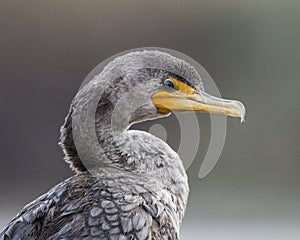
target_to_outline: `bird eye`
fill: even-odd
[[[163,84],[164,84],[165,88],[170,91],[170,90],[174,90],[175,88],[175,84],[172,80],[168,79],[166,79]]]

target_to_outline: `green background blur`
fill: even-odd
[[[212,76],[223,97],[242,100],[247,110],[246,123],[241,125],[237,119],[228,118],[228,123],[226,143],[218,163],[209,176],[200,181],[197,176],[201,162],[205,155],[209,141],[210,131],[210,120],[207,114],[198,114],[201,130],[201,145],[196,159],[188,171],[191,188],[189,203],[182,229],[182,239],[299,239],[300,235],[300,111],[300,78],[300,1],[143,1],[8,1],[0,0],[0,143],[1,157],[0,180],[0,224],[1,228],[27,203],[46,191],[52,186],[72,174],[62,159],[62,154],[57,145],[59,128],[68,110],[68,105],[85,77],[93,67],[110,56],[127,49],[148,46],[171,48],[189,55],[201,64]],[[168,143],[175,147],[180,131],[175,117],[154,122],[163,124],[169,134]],[[137,128],[148,129],[153,123],[138,124]]]

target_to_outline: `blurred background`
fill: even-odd
[[[300,239],[300,149],[299,144],[300,128],[299,67],[300,59],[300,1],[257,0],[249,1],[218,0],[214,1],[70,1],[8,1],[0,0],[0,143],[1,157],[0,180],[0,228],[4,227],[11,218],[27,203],[48,190],[54,185],[73,174],[63,160],[61,150],[57,145],[60,127],[68,110],[69,104],[86,75],[101,61],[121,51],[144,46],[155,46],[169,48],[185,53],[200,63],[212,76],[223,97],[242,100],[247,109],[246,123],[241,125],[237,119],[228,118],[227,136],[224,149],[216,167],[205,179],[198,179],[198,171],[207,149],[210,138],[210,117],[205,114],[198,114],[201,131],[201,144],[196,159],[188,171],[191,192],[188,206],[181,233],[183,239],[258,239]],[[168,132],[168,143],[176,149],[179,137],[178,123],[175,117],[137,125],[136,128],[148,130],[154,122],[162,124]]]

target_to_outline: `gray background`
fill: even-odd
[[[4,226],[22,206],[72,174],[62,159],[62,154],[57,145],[59,128],[67,112],[69,104],[84,78],[93,67],[108,57],[121,51],[142,46],[159,46],[178,50],[197,60],[212,76],[224,97],[243,100],[247,108],[246,124],[240,124],[237,119],[228,118],[228,132],[224,149],[216,167],[210,175],[201,181],[196,177],[209,142],[210,126],[209,115],[198,114],[201,130],[201,145],[196,160],[188,171],[191,187],[191,194],[182,232],[182,239],[300,239],[300,193],[299,189],[300,171],[299,125],[300,121],[299,105],[300,21],[300,1],[294,1],[146,1],[6,1],[0,0],[0,141],[1,157],[0,180],[0,228]],[[168,143],[177,149],[179,136],[178,122],[175,117],[154,121],[164,125],[168,133]],[[147,130],[155,122],[140,124],[135,128]]]

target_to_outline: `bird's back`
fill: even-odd
[[[109,239],[178,239],[178,227],[179,223],[174,196],[156,182],[138,175],[130,175],[118,170],[110,169],[102,169],[91,174],[86,172],[78,174],[64,181],[53,188],[48,192],[26,206],[9,224],[0,235],[0,240],[25,239]]]

